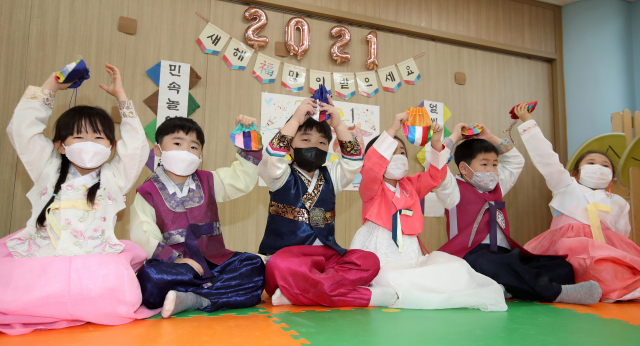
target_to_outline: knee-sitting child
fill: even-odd
[[[389,305],[397,298],[395,292],[388,288],[373,291],[367,287],[379,271],[379,261],[375,254],[360,250],[346,250],[337,243],[335,236],[336,195],[348,186],[358,174],[362,166],[361,148],[340,118],[338,110],[330,104],[319,103],[309,98],[302,102],[288,121],[265,149],[264,157],[259,166],[259,173],[270,189],[269,215],[264,236],[258,252],[270,256],[266,263],[266,292],[272,296],[273,305],[291,304],[300,305],[350,306]],[[341,150],[341,156],[328,167],[324,166],[332,136],[331,127],[335,130]],[[327,121],[318,122],[308,115],[324,111],[331,117]],[[293,159],[291,165],[286,159],[288,153]]]
[[[117,239],[114,233],[117,213],[125,208],[125,194],[137,180],[148,154],[148,146],[143,128],[131,102],[122,88],[120,72],[114,66],[107,64],[106,69],[111,78],[111,85],[99,85],[104,90],[116,98],[122,119],[120,126],[122,140],[116,141],[116,131],[111,115],[101,108],[89,106],[75,106],[62,113],[55,123],[53,140],[46,138],[43,133],[48,124],[57,92],[67,88],[73,83],[61,84],[56,81],[56,73],[52,74],[41,87],[29,86],[17,107],[7,129],[8,136],[34,185],[27,195],[32,207],[32,213],[24,228],[0,240],[0,293],[0,331],[14,335],[27,333],[33,330],[54,329],[78,325],[88,322],[110,325],[124,324],[138,318],[146,318],[156,313],[141,306],[140,288],[134,273],[144,262],[144,251],[133,242]],[[115,150],[119,155],[107,162]]]
[[[500,139],[489,132],[485,125],[473,124],[481,128],[481,132],[474,138],[464,141],[455,148],[454,159],[461,174],[455,178],[449,171],[446,179],[436,191],[437,197],[446,208],[448,240],[439,250],[461,257],[469,263],[474,270],[491,278],[503,286],[507,293],[516,299],[581,304],[594,304],[599,301],[601,294],[600,286],[594,282],[575,284],[573,268],[570,263],[561,257],[551,256],[537,256],[525,250],[510,237],[510,229],[503,196],[514,186],[525,162],[523,157],[507,139]],[[451,147],[461,139],[461,130],[464,124],[458,124],[449,138],[445,140],[445,144]]]
[[[221,309],[244,308],[258,304],[264,287],[264,263],[259,256],[248,253],[231,251],[225,247],[218,211],[217,203],[238,198],[250,192],[257,182],[257,166],[263,154],[239,149],[236,155],[236,160],[231,166],[211,171],[199,170],[205,137],[201,127],[192,119],[180,117],[166,119],[156,130],[154,152],[160,159],[160,163],[149,180],[139,187],[131,211],[130,238],[145,249],[148,259],[138,274],[143,296],[143,304],[150,308],[162,308],[162,317],[167,318],[182,311],[199,310],[210,312]],[[255,119],[240,115],[235,121],[249,127]]]
[[[507,310],[502,289],[495,281],[474,271],[463,259],[438,251],[422,256],[418,236],[422,232],[424,224],[420,201],[443,181],[447,174],[447,162],[450,156],[450,150],[442,145],[441,140],[443,129],[441,125],[434,125],[430,148],[429,163],[426,171],[407,176],[409,167],[404,142],[395,135],[409,118],[405,112],[396,115],[391,127],[369,142],[366,149],[359,192],[363,202],[362,220],[364,224],[357,232],[351,243],[351,249],[360,249],[374,252],[381,261],[381,270],[373,282],[374,286],[392,287],[400,297],[393,307],[421,309],[470,308],[479,308],[486,311],[503,311]]]
[[[598,283],[603,291],[601,301],[632,300],[640,298],[640,248],[628,238],[631,228],[629,217],[630,206],[623,198],[606,190],[612,184],[615,171],[613,163],[604,153],[596,151],[587,151],[578,158],[571,173],[564,168],[553,148],[524,106],[516,109],[516,113],[523,122],[518,128],[522,139],[535,166],[545,178],[548,186],[553,193],[553,198],[549,204],[553,217],[550,229],[527,243],[524,248],[535,253],[547,255],[568,255],[567,260],[573,265],[576,282],[594,281]]]

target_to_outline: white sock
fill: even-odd
[[[210,300],[190,292],[179,292],[171,290],[166,295],[162,310],[162,317],[167,318],[180,312],[201,309],[210,305],[211,304]]]
[[[398,299],[398,296],[396,292],[393,288],[382,286],[371,286],[373,287],[366,287],[371,290],[372,294],[369,306],[389,306],[395,304]]]
[[[275,292],[271,298],[272,298],[272,305],[276,306],[283,305],[293,305],[282,293],[280,289],[278,288]]]

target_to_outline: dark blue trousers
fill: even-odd
[[[207,261],[213,276],[206,279],[202,278],[193,267],[185,263],[168,263],[158,259],[148,259],[137,275],[142,291],[143,303],[147,308],[154,309],[162,307],[167,293],[171,290],[182,292],[191,292],[211,300],[211,305],[201,310],[208,312],[231,309],[251,307],[257,305],[261,300],[261,295],[265,285],[265,265],[260,257],[249,253],[237,252],[220,266]]]

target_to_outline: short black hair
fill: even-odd
[[[365,151],[365,156],[368,151],[379,138],[381,136],[379,135],[371,139],[366,146]],[[396,135],[396,136],[392,137],[397,140],[401,143],[402,143],[406,151],[406,145],[404,141]]]
[[[488,153],[494,153],[499,157],[499,152],[497,148],[492,144],[486,140],[477,138],[473,138],[464,141],[456,147],[454,154],[454,160],[458,169],[462,161],[469,165],[479,154]]]
[[[331,127],[326,121],[319,122],[310,117],[309,117],[297,128],[296,134],[300,132],[306,132],[315,129],[320,135],[324,137],[330,142],[333,139]]]
[[[155,140],[157,144],[161,144],[163,139],[167,136],[178,132],[182,132],[187,135],[192,134],[190,133],[195,132],[197,139],[201,146],[204,146],[205,142],[204,132],[200,126],[194,120],[184,117],[173,117],[169,118],[166,118],[164,122],[157,128],[155,135]]]

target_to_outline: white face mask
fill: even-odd
[[[384,175],[385,178],[395,180],[399,180],[405,177],[408,171],[408,159],[403,155],[393,155],[388,165]]]
[[[167,170],[179,176],[188,176],[194,173],[198,168],[202,160],[195,155],[185,150],[173,150],[164,152],[161,148],[161,162],[165,170]]]
[[[111,152],[111,145],[109,148],[97,143],[89,141],[75,143],[67,147],[63,144],[62,145],[65,149],[65,154],[70,161],[77,166],[86,169],[92,169],[100,166],[109,159]]]
[[[465,161],[465,165],[474,173],[473,178],[469,181],[472,186],[479,190],[483,192],[488,192],[493,191],[498,183],[499,179],[499,174],[494,172],[474,172]]]
[[[603,189],[607,187],[610,183],[612,179],[612,170],[606,167],[596,164],[588,164],[580,167],[580,175],[579,182],[583,185],[593,189]]]

